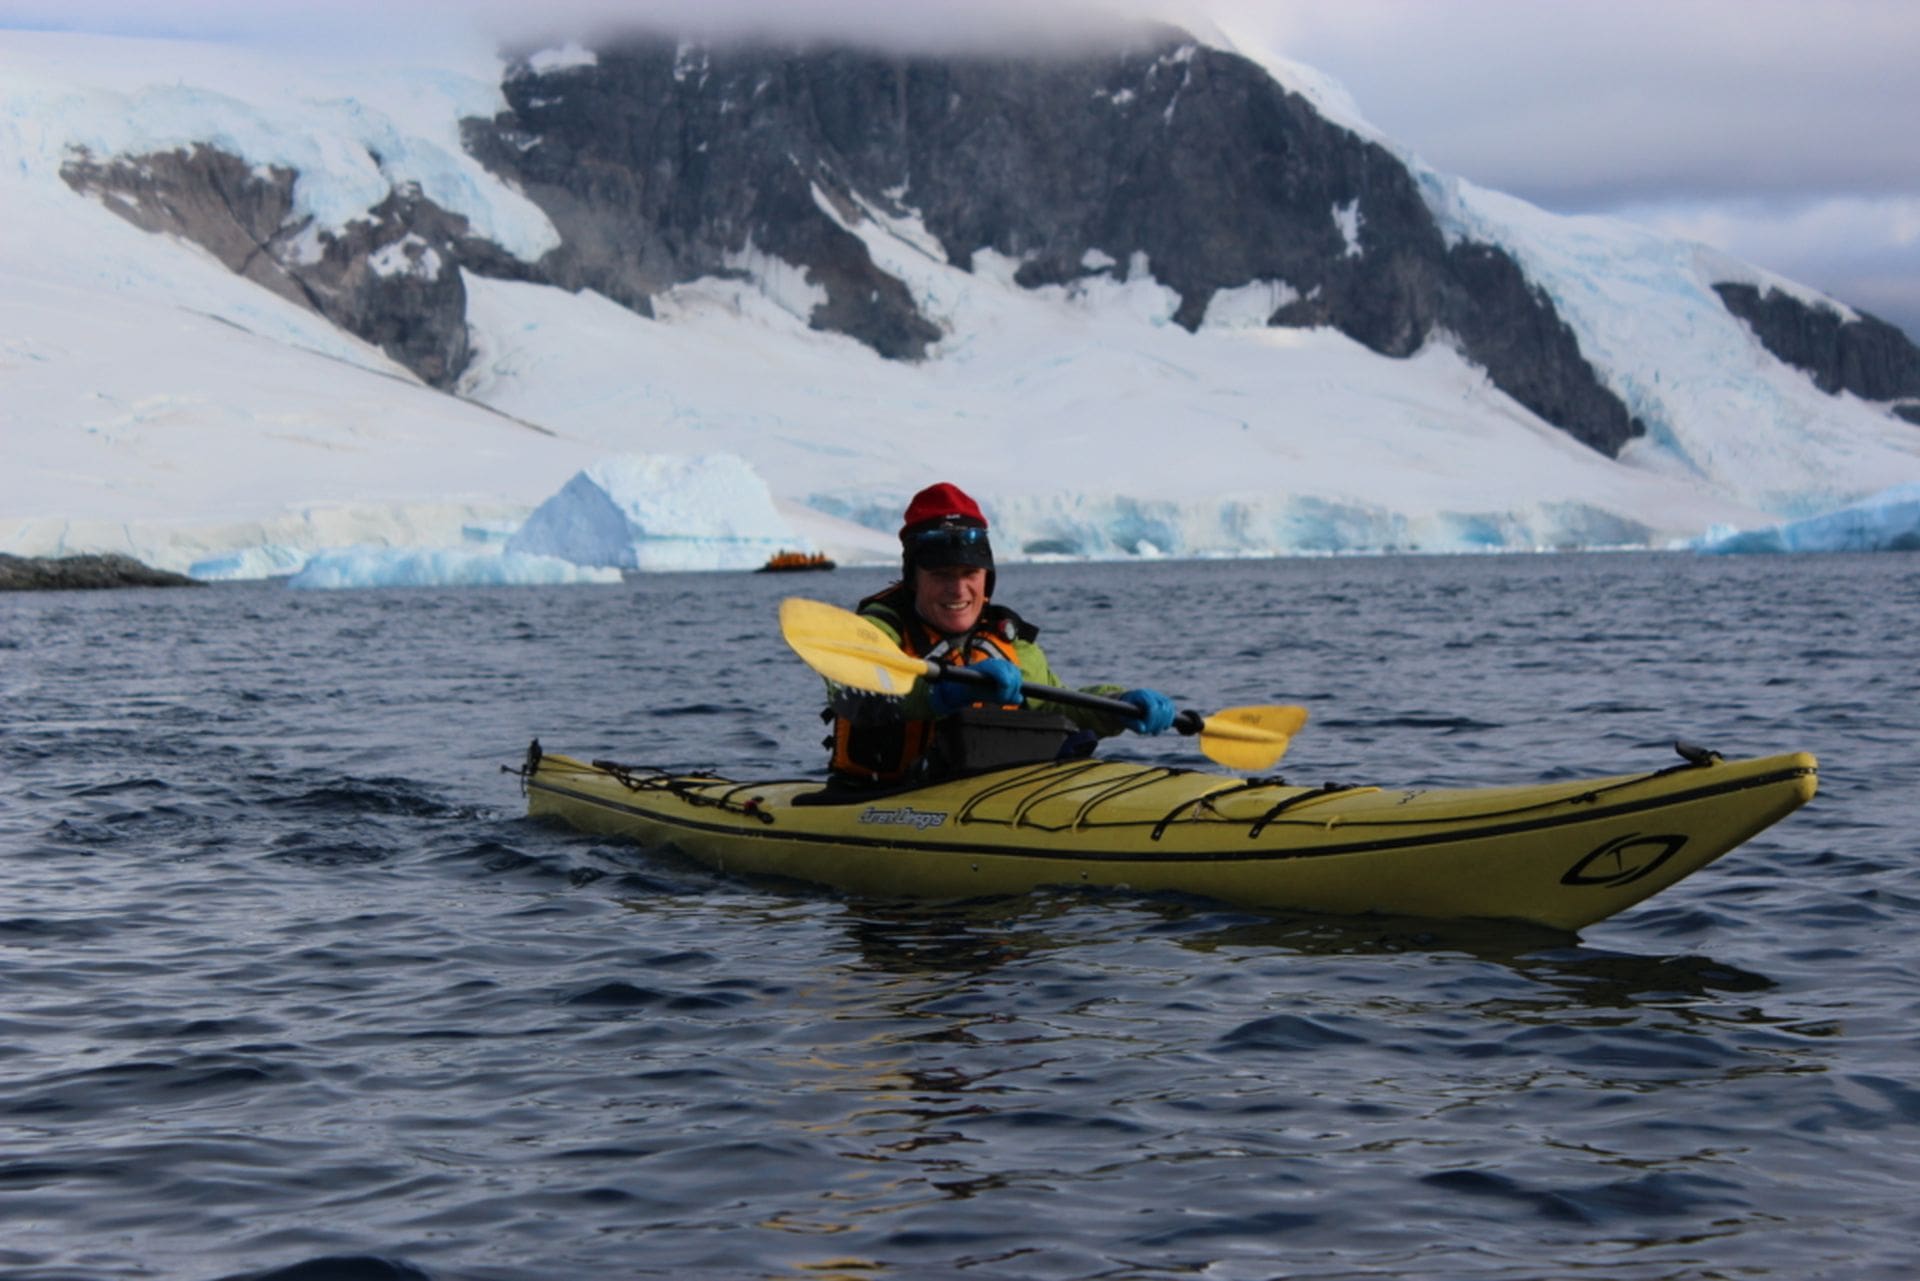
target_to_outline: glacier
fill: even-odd
[[[1697,551],[1719,554],[1806,552],[1853,552],[1920,551],[1920,484],[1907,484],[1879,492],[1861,502],[1812,517],[1756,529],[1713,528],[1690,545]]]
[[[1693,546],[1711,530],[1765,530],[1843,509],[1891,486],[1920,483],[1920,431],[1876,405],[1826,394],[1769,356],[1710,291],[1719,279],[1800,288],[1706,249],[1607,219],[1557,217],[1409,161],[1445,230],[1504,246],[1551,297],[1610,386],[1651,429],[1614,461],[1526,412],[1438,335],[1410,359],[1384,358],[1329,330],[1266,329],[1258,319],[1294,291],[1280,279],[1222,292],[1197,333],[1181,329],[1150,261],[1089,262],[1086,279],[1032,291],[1014,283],[1021,262],[985,252],[954,265],[908,209],[838,213],[944,333],[919,365],[884,360],[851,339],[807,327],[813,289],[784,263],[748,246],[727,278],[691,281],[656,297],[650,319],[592,293],[465,276],[473,360],[452,394],[441,393],[315,314],[231,274],[200,248],[140,231],[60,181],[62,160],[213,140],[257,165],[297,165],[299,206],[324,226],[349,221],[396,184],[413,184],[517,256],[535,258],[555,242],[544,214],[460,151],[458,118],[496,109],[501,61],[456,41],[431,64],[347,66],[216,44],[0,30],[0,428],[0,549],[28,556],[112,551],[208,579],[313,575],[341,583],[510,580],[513,555],[554,555],[601,570],[749,568],[780,547],[822,551],[844,564],[892,564],[905,499],[932,480],[957,482],[983,503],[1003,558],[1215,556]],[[1271,73],[1357,132],[1368,128],[1350,101],[1308,69],[1266,57]],[[664,462],[616,481],[613,459],[714,459],[698,503]],[[598,467],[601,508],[534,514]]]

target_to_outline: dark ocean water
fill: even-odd
[[[789,777],[819,762],[818,684],[777,639],[775,600],[794,589],[850,603],[883,576],[673,575],[611,588],[296,593],[276,587],[0,597],[0,1274],[11,1278],[1206,1278],[1910,1278],[1920,1266],[1920,661],[1920,556],[1704,559],[1627,555],[1009,567],[1004,596],[1041,623],[1064,678],[1159,685],[1193,708],[1297,700],[1315,713],[1283,766],[1295,782],[1501,783],[1664,766],[1677,736],[1740,755],[1809,748],[1823,759],[1822,793],[1811,806],[1681,886],[1579,937],[1493,925],[1260,917],[1186,900],[1066,893],[955,907],[886,903],[716,877],[675,857],[529,824],[507,764],[537,735],[553,751]],[[1203,763],[1173,737],[1117,742],[1115,754]]]

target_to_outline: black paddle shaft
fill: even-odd
[[[1142,709],[1132,703],[1122,699],[1032,683],[1023,683],[1022,689],[1025,694],[1038,699],[1113,713],[1134,721],[1142,715]],[[936,663],[939,679],[951,678],[974,684],[994,684],[994,677],[967,666]],[[1171,726],[1182,735],[1195,735],[1204,727],[1204,717],[1190,709],[1179,712]]]

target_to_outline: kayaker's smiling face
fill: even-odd
[[[977,622],[986,603],[986,569],[957,565],[934,568],[920,567],[915,570],[915,607],[921,618],[943,635],[958,635],[971,630]]]

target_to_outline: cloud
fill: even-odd
[[[1281,52],[1341,79],[1374,122],[1440,168],[1550,205],[1616,203],[1627,198],[1804,193],[1809,188],[1885,193],[1909,189],[1920,176],[1920,153],[1911,144],[1911,123],[1920,113],[1920,6],[1900,0],[1616,0],[1603,5],[1515,0],[1345,0],[1337,5],[1288,0],[1238,4],[1244,21],[1266,29]]]
[[[249,43],[370,47],[389,52],[451,34],[479,34],[510,44],[547,40],[589,39],[630,30],[660,31],[714,39],[745,36],[828,39],[877,47],[935,51],[1044,50],[1082,45],[1182,6],[1163,0],[791,0],[498,0],[182,0],[162,6],[140,0],[0,0],[0,25],[208,38]]]
[[[1670,203],[1623,207],[1617,213],[1666,234],[1705,243],[1819,289],[1904,329],[1912,337],[1920,332],[1920,196],[1820,197],[1792,201],[1755,199],[1704,204]]]

